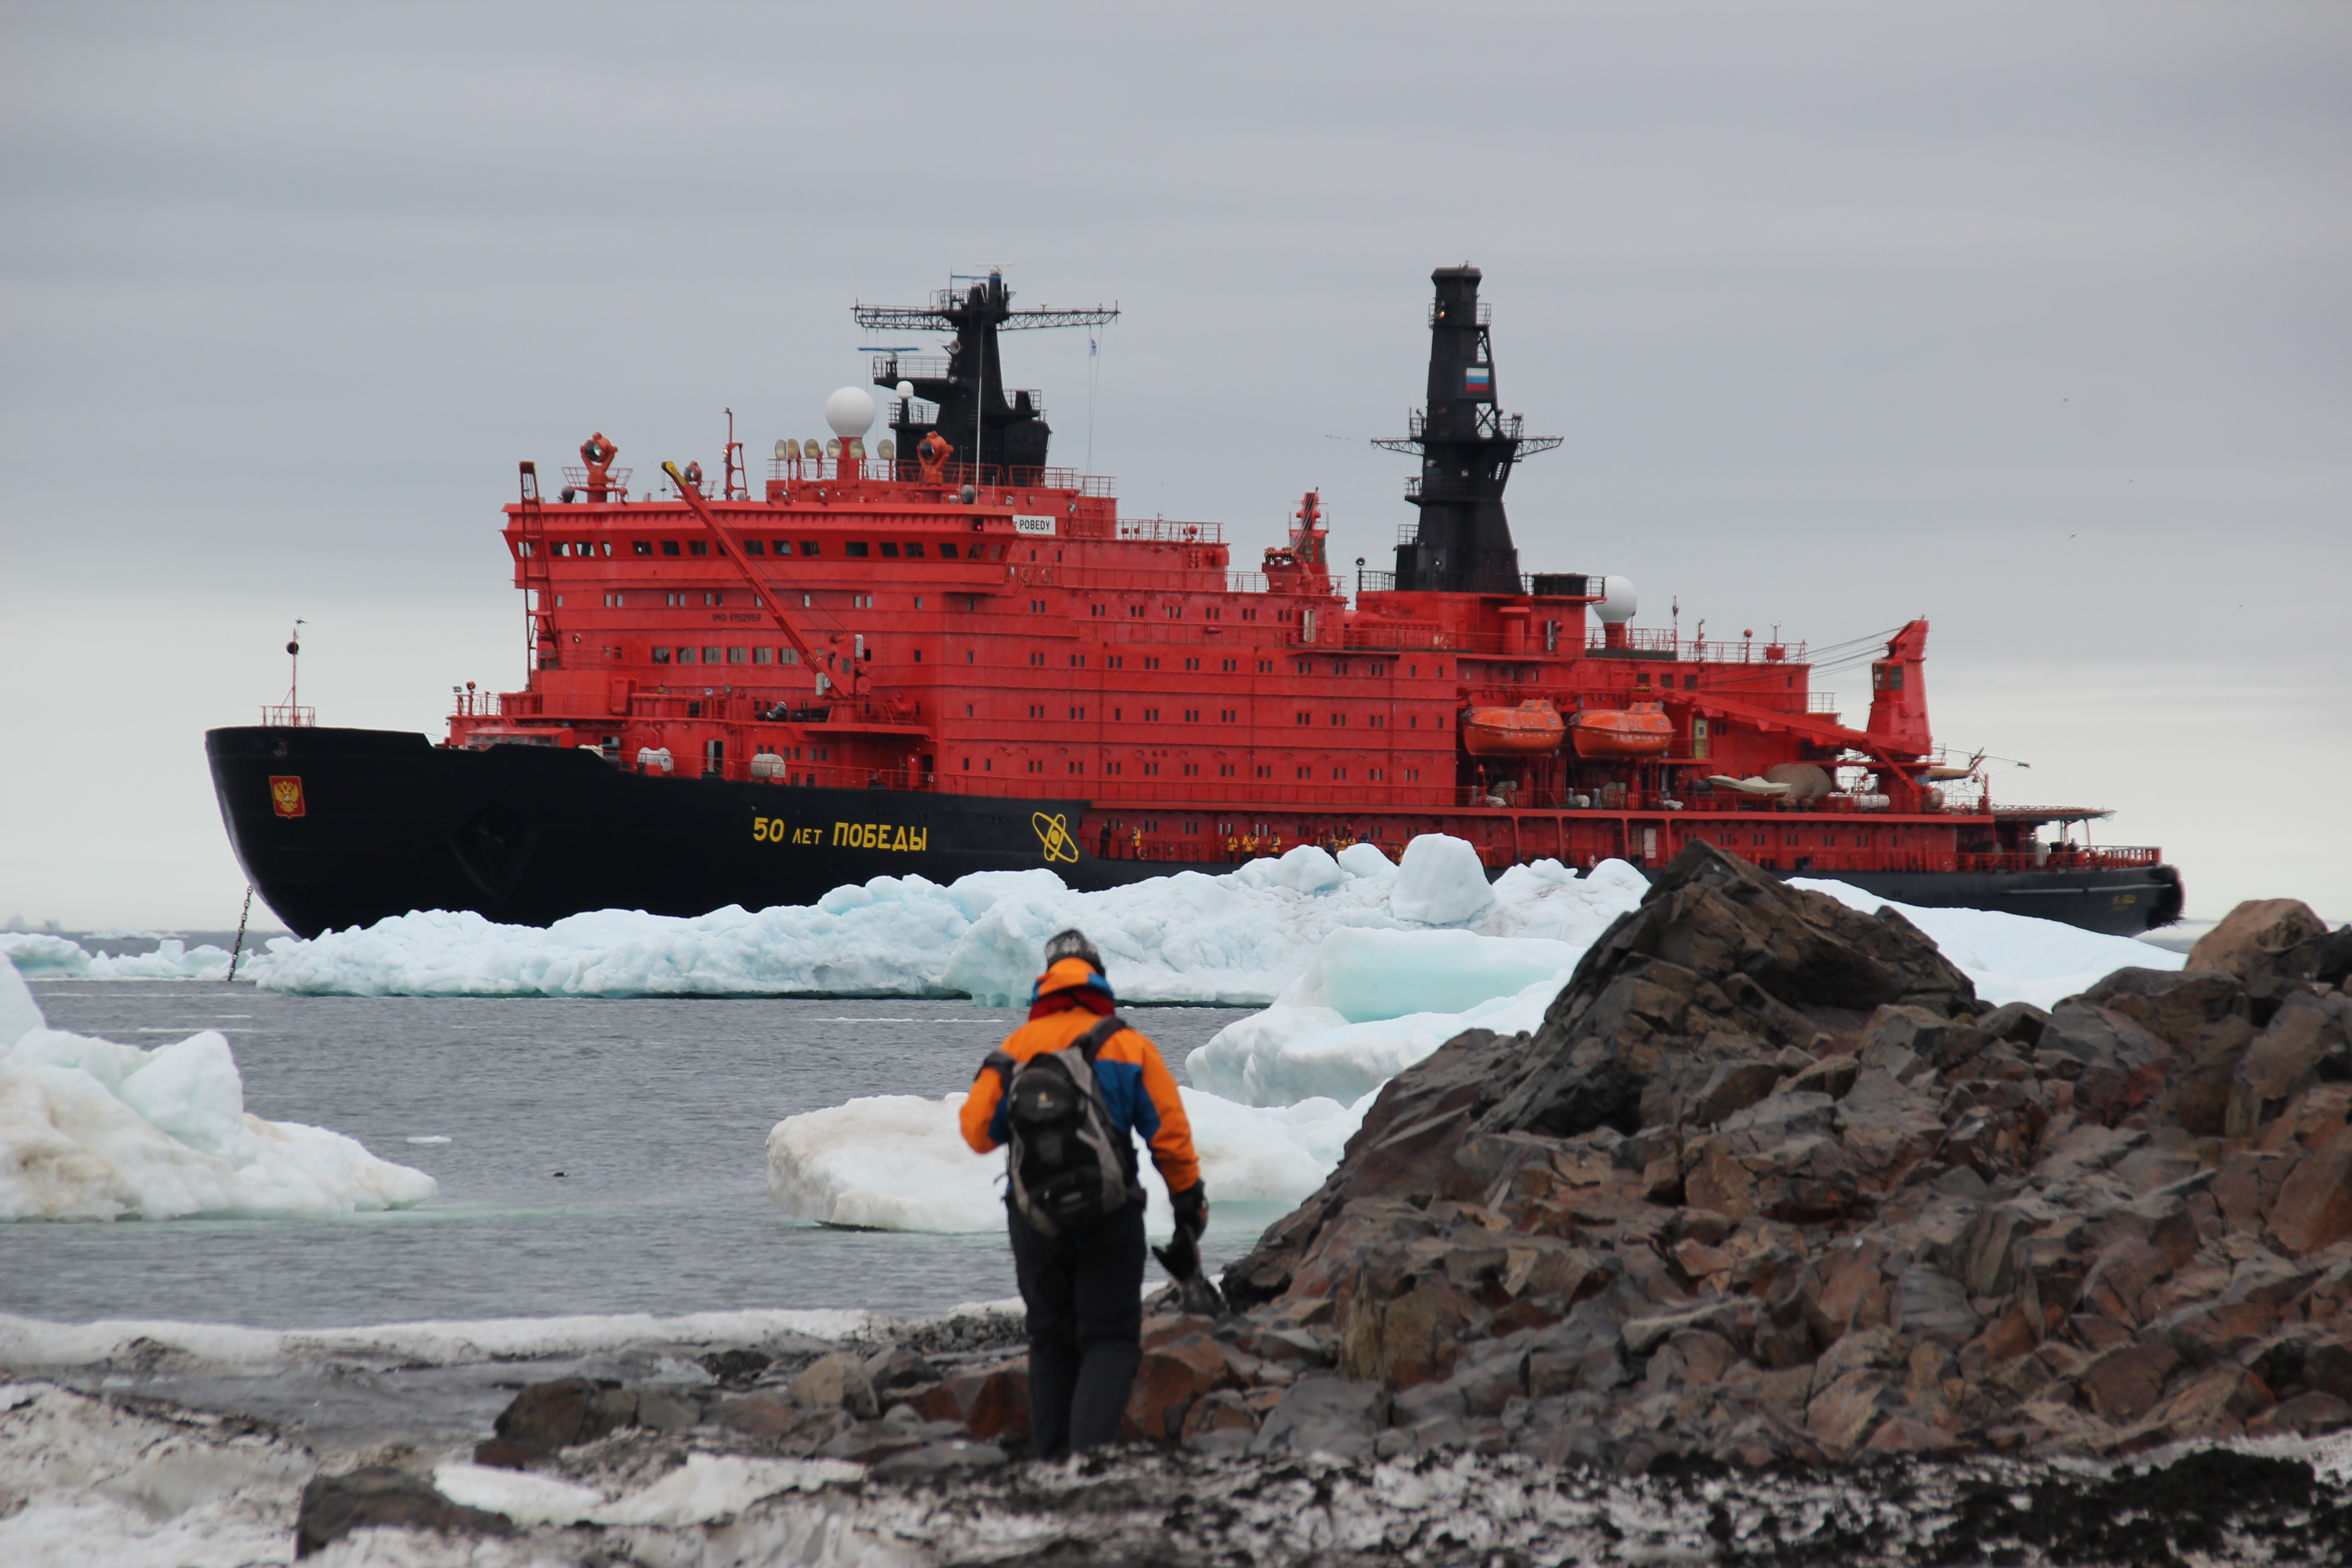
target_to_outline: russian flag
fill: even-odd
[[[1465,393],[1475,395],[1491,393],[1492,374],[1490,366],[1474,365],[1465,369]]]

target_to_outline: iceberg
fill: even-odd
[[[0,932],[0,959],[7,960],[20,975],[34,979],[119,980],[224,980],[227,975],[232,955],[226,951],[206,943],[189,949],[181,938],[162,938],[154,952],[115,956],[101,950],[94,954],[69,938],[47,933]],[[143,932],[95,933],[99,936],[143,936]]]
[[[900,1231],[985,1232],[1003,1226],[1003,1154],[976,1155],[962,1140],[957,1118],[965,1096],[957,1092],[937,1100],[910,1096],[875,1096],[785,1118],[772,1128],[767,1142],[770,1198],[789,1216],[815,1223]],[[1276,1109],[1256,1109],[1180,1087],[1205,1181],[1213,1201],[1297,1203],[1319,1186],[1370,1107],[1369,1097],[1351,1106],[1318,1098]],[[1155,1213],[1168,1214],[1166,1186],[1146,1159],[1140,1175]]]
[[[16,968],[0,963],[0,1219],[163,1219],[200,1215],[263,1217],[321,1216],[409,1206],[435,1195],[433,1177],[374,1157],[356,1141],[325,1129],[268,1121],[244,1112],[242,1081],[226,1037],[209,1030],[151,1051],[49,1028]]]

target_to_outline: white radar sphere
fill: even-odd
[[[1603,597],[1595,607],[1595,616],[1605,624],[1618,624],[1630,620],[1638,608],[1638,594],[1634,584],[1628,577],[1610,575],[1603,579]]]
[[[864,435],[873,425],[877,413],[876,400],[864,388],[845,385],[831,395],[824,405],[824,417],[835,435],[845,440]]]
[[[912,382],[908,380],[900,380],[895,388],[896,395],[903,400],[911,400],[916,395],[916,389]]]

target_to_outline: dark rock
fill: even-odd
[[[515,1526],[502,1515],[461,1506],[442,1496],[425,1480],[389,1466],[370,1466],[341,1475],[314,1477],[304,1488],[297,1514],[295,1556],[310,1556],[355,1530],[377,1528],[425,1529],[464,1538],[513,1535]]]
[[[732,1348],[698,1357],[698,1363],[713,1377],[722,1388],[740,1390],[751,1387],[772,1363],[772,1358],[759,1351],[747,1348]]]
[[[1339,1377],[1313,1376],[1300,1379],[1265,1417],[1248,1450],[1254,1454],[1265,1455],[1324,1453],[1343,1459],[1370,1458],[1387,1413],[1381,1391],[1366,1383]]]
[[[493,1428],[499,1437],[545,1451],[595,1440],[636,1420],[637,1393],[614,1384],[574,1377],[526,1386],[496,1419]]]

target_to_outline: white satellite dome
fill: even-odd
[[[824,405],[824,417],[835,435],[845,440],[863,436],[872,426],[877,415],[877,402],[866,390],[855,386],[844,386],[831,395]]]
[[[1638,594],[1634,584],[1627,577],[1608,574],[1603,580],[1603,598],[1593,607],[1597,618],[1605,624],[1620,624],[1631,619],[1638,608]]]

